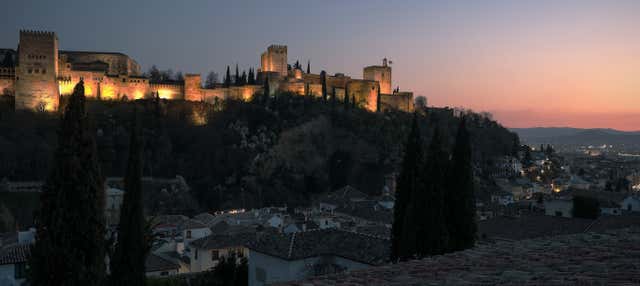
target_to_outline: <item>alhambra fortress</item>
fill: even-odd
[[[282,45],[271,45],[261,56],[261,69],[257,70],[257,84],[225,87],[221,84],[211,88],[202,88],[200,74],[186,74],[183,81],[153,82],[141,73],[141,67],[135,60],[124,54],[115,52],[94,52],[58,50],[58,36],[53,32],[20,30],[18,49],[0,49],[0,57],[12,57],[12,65],[0,67],[0,93],[14,96],[16,110],[54,111],[58,109],[61,96],[69,95],[80,80],[84,81],[86,97],[104,100],[138,99],[155,96],[165,99],[212,102],[218,99],[234,98],[248,100],[255,94],[262,94],[266,80],[271,93],[280,92],[291,92],[302,95],[322,96],[322,74],[305,73],[300,67],[291,68],[287,61],[287,47]],[[344,74],[326,75],[326,90],[328,97],[344,100],[345,95],[358,106],[371,111],[399,110],[406,111],[413,111],[413,93],[394,90],[392,83],[392,70],[385,58],[382,64],[363,68],[363,79],[356,79]]]

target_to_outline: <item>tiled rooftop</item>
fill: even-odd
[[[283,283],[276,285],[305,286],[320,285],[324,286],[359,285],[375,286],[380,285],[556,285],[640,285],[640,227],[635,227],[596,233],[583,233],[510,242],[503,241],[491,244],[482,244],[470,250],[418,260],[358,270],[340,274],[316,277],[303,281]]]
[[[23,263],[27,261],[30,255],[30,245],[14,245],[0,248],[0,265],[10,264]]]
[[[288,260],[296,260],[311,257],[326,255],[333,255],[372,265],[381,265],[387,262],[390,252],[390,240],[363,234],[333,229],[300,232],[291,234],[264,234],[258,237],[256,241],[247,245],[251,250]]]

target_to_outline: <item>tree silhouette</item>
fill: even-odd
[[[139,133],[139,125],[135,109],[132,122],[130,139],[128,164],[124,181],[125,192],[120,215],[119,229],[115,251],[111,261],[111,270],[110,285],[117,286],[123,285],[141,286],[145,285],[145,261],[147,253],[147,243],[144,232],[145,224],[142,196],[142,186],[141,182],[142,172],[142,144]]]
[[[37,219],[37,239],[31,256],[31,285],[99,285],[104,281],[105,271],[104,181],[97,158],[96,144],[85,109],[84,83],[80,81],[75,87],[62,115],[58,135],[58,146],[54,155],[54,163],[41,195],[41,214]]]

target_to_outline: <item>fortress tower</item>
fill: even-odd
[[[283,45],[270,45],[267,49],[261,56],[261,66],[263,72],[277,72],[283,77],[287,76],[287,46]]]
[[[54,32],[32,31],[20,31],[20,36],[18,50],[18,64],[16,71],[15,106],[16,109],[29,109],[39,111],[50,111],[58,109],[59,99],[59,94],[57,78],[58,72],[58,39]]]
[[[392,87],[392,78],[391,71],[392,73],[391,67],[388,65],[386,57],[383,61],[382,66],[369,66],[364,68],[363,75],[363,79],[368,80],[376,81],[380,83],[380,94],[393,94]]]

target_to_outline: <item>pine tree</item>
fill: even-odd
[[[308,60],[306,73],[309,74],[310,74],[310,60]]]
[[[323,101],[326,102],[327,100],[327,85],[326,72],[324,71],[322,71],[320,75],[321,76],[322,94]]]
[[[417,250],[416,252],[418,257],[423,257],[431,255],[443,254],[447,251],[448,236],[446,212],[446,204],[444,198],[446,185],[445,183],[448,167],[448,155],[444,148],[438,127],[436,127],[433,137],[429,146],[427,157],[422,173],[423,174],[422,183],[423,189],[419,191],[412,198],[412,203],[416,205],[415,212],[412,216],[422,218],[417,222],[417,226],[413,231],[417,232],[418,242]]]
[[[218,80],[218,76],[215,72],[211,71],[207,75],[205,83],[205,88],[210,89],[215,88],[215,86]]]
[[[401,170],[398,178],[395,196],[394,213],[394,219],[392,227],[392,261],[403,260],[412,257],[415,253],[416,242],[415,231],[415,221],[413,221],[414,208],[411,205],[412,201],[412,197],[421,186],[420,173],[422,171],[423,151],[422,152],[423,145],[418,124],[418,115],[414,113],[411,129],[404,150],[404,155]]]
[[[458,128],[452,155],[452,167],[448,177],[448,189],[445,195],[449,238],[448,251],[457,251],[466,249],[474,246],[477,231],[474,186],[474,180],[472,166],[470,135],[466,127],[466,118],[463,117]]]
[[[110,285],[117,286],[123,285],[141,286],[145,285],[145,264],[147,245],[144,231],[145,223],[143,210],[141,176],[142,178],[142,143],[140,139],[137,117],[134,110],[134,116],[132,124],[129,151],[128,165],[124,182],[125,192],[124,199],[122,204],[117,242],[114,254],[111,260],[111,270]]]
[[[225,79],[224,80],[224,87],[229,88],[231,84],[231,81],[230,68],[231,67],[227,66]]]
[[[41,195],[41,204],[40,215],[37,220],[37,238],[30,261],[31,267],[31,285],[100,285],[105,278],[105,253],[104,182],[98,161],[95,141],[85,109],[84,83],[80,81],[75,87],[62,116],[58,137],[58,146],[54,154],[54,163]]]

